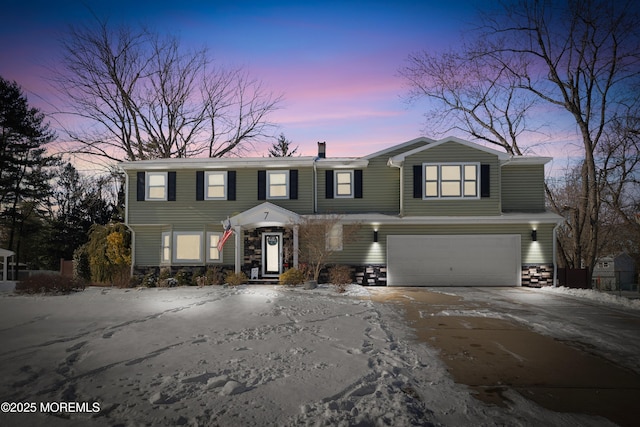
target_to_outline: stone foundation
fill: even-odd
[[[522,282],[522,286],[534,287],[549,286],[553,286],[553,264],[530,264],[522,266],[522,274],[521,278]]]

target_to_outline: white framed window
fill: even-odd
[[[145,181],[146,185],[145,192],[146,190],[145,199],[148,200],[167,201],[168,185],[168,172],[146,172]]]
[[[202,246],[203,232],[173,232],[173,256],[172,260],[174,263],[191,262],[203,262],[202,251]]]
[[[205,174],[205,200],[227,200],[227,171],[207,171]]]
[[[352,169],[347,171],[334,171],[334,193],[336,198],[354,198],[354,173]]]
[[[171,263],[171,232],[163,232],[161,238],[161,245],[162,249],[161,256],[161,261],[163,264],[167,263]]]
[[[342,224],[333,224],[333,226],[328,230],[327,235],[326,246],[328,250],[337,251],[341,251],[343,248],[343,228]]]
[[[480,167],[479,163],[444,163],[440,164],[426,163],[424,166],[424,184],[423,199],[475,199],[479,198],[479,192],[480,178],[479,180]]]
[[[222,253],[218,250],[217,246],[219,241],[222,236],[222,233],[208,232],[207,235],[207,262],[222,262]]]
[[[267,171],[267,199],[285,199],[289,198],[289,171]]]

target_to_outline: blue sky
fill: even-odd
[[[425,128],[421,105],[408,105],[402,98],[407,88],[397,73],[410,53],[422,50],[441,50],[456,42],[462,30],[474,21],[476,8],[492,2],[486,0],[438,1],[192,1],[75,1],[10,0],[3,5],[3,25],[0,30],[0,75],[21,84],[31,103],[46,112],[50,110],[46,66],[55,63],[59,39],[68,24],[91,23],[90,10],[114,23],[142,24],[178,35],[185,44],[197,47],[208,46],[215,60],[222,64],[243,66],[275,92],[284,94],[282,108],[270,117],[280,126],[275,133],[283,132],[303,156],[315,154],[317,141],[327,141],[328,156],[361,156],[422,135],[432,137]],[[257,149],[265,154],[269,143]]]

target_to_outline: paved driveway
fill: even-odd
[[[602,416],[622,426],[638,424],[637,404],[640,400],[640,311],[616,307],[565,295],[554,294],[531,288],[378,288],[373,291],[374,299],[397,304],[416,333],[416,338],[440,350],[440,356],[457,382],[468,385],[475,396],[486,402],[502,405],[506,404],[503,392],[509,388],[515,390],[527,398],[553,411],[582,413]]]

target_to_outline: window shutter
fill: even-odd
[[[423,196],[422,192],[423,186],[422,182],[423,180],[423,165],[413,165],[413,198],[422,198]]]
[[[145,172],[137,172],[137,201],[144,201],[145,199]]]
[[[168,201],[175,201],[176,199],[176,172],[174,171],[169,171],[168,174],[168,191],[167,195]]]
[[[266,198],[266,170],[259,170],[258,173],[258,200],[265,200]]]
[[[196,171],[196,200],[200,201],[205,199],[204,198],[204,171]]]
[[[298,170],[290,170],[289,173],[289,198],[293,200],[298,199]]]
[[[482,164],[480,167],[480,197],[485,198],[490,197],[490,164]]]
[[[334,197],[334,171],[332,170],[326,170],[325,173],[325,183],[326,181],[325,190],[325,198],[329,199],[333,199]]]
[[[236,200],[236,171],[228,171],[227,174],[227,200]]]
[[[354,173],[354,197],[357,198],[363,198],[363,171],[361,170],[355,170]]]

